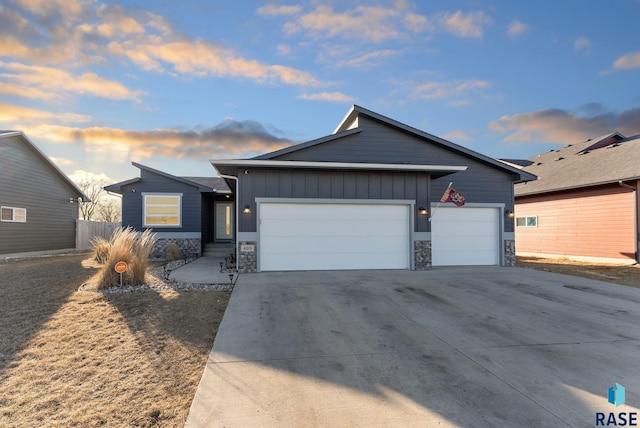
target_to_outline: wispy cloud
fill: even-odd
[[[586,37],[585,36],[581,36],[574,41],[574,47],[576,51],[580,52],[584,55],[587,55],[591,53],[591,44],[590,40]]]
[[[629,69],[640,68],[640,51],[636,51],[622,56],[616,59],[613,65],[613,69]]]
[[[476,92],[489,86],[489,82],[482,80],[460,80],[458,81],[439,81],[441,82],[432,81],[420,84],[413,89],[410,95],[411,98],[434,100],[456,97],[470,93]]]
[[[31,137],[57,143],[83,143],[87,152],[113,154],[121,159],[144,159],[154,157],[166,157],[176,159],[185,158],[199,160],[222,157],[245,156],[278,149],[292,144],[291,140],[277,136],[267,130],[265,126],[255,121],[237,121],[233,119],[227,119],[216,126],[191,130],[169,129],[158,129],[142,131],[103,127],[91,127],[85,128],[46,124],[24,125],[20,127]]]
[[[381,43],[393,40],[406,40],[417,34],[432,33],[443,31],[464,38],[481,38],[484,34],[484,27],[492,23],[492,17],[481,11],[466,13],[460,10],[453,12],[440,12],[430,16],[414,13],[408,1],[398,1],[388,6],[371,6],[359,5],[351,9],[339,11],[328,5],[317,5],[313,10],[303,13],[299,10],[286,9],[280,14],[281,7],[265,6],[258,9],[258,13],[265,16],[287,15],[289,19],[283,27],[287,35],[302,33],[313,39],[343,38],[352,40],[356,39],[371,43]]]
[[[303,94],[298,97],[302,99],[314,101],[325,101],[345,103],[352,102],[354,101],[354,98],[340,92],[320,92],[322,93],[307,94]]]
[[[297,17],[295,20],[287,22],[284,27],[288,35],[304,31],[314,38],[331,38],[336,36],[367,40],[376,43],[392,39],[402,38],[403,34],[398,28],[396,20],[401,14],[400,10],[393,8],[387,8],[375,6],[358,6],[352,10],[344,12],[335,12],[332,7],[324,5],[318,5],[315,10]]]
[[[268,16],[293,15],[300,13],[303,7],[299,5],[288,5],[290,6],[282,5],[268,4],[257,9],[256,13],[259,15]]]
[[[471,12],[466,14],[459,10],[454,13],[446,12],[439,15],[438,21],[445,30],[453,34],[463,38],[481,38],[484,34],[484,26],[492,24],[492,18],[483,12]]]
[[[529,30],[530,26],[517,20],[515,20],[510,23],[508,27],[507,34],[510,38],[515,38],[523,34]]]
[[[640,107],[619,113],[608,112],[592,116],[582,116],[570,111],[559,109],[546,109],[528,113],[522,113],[509,116],[504,116],[488,124],[488,128],[493,131],[505,135],[502,142],[514,144],[535,143],[547,143],[570,144],[582,141],[615,131],[618,131],[626,135],[633,135],[640,132]]]
[[[64,123],[88,123],[92,118],[89,116],[75,113],[65,112],[55,112],[31,108],[21,106],[12,104],[0,104],[0,122],[8,123],[23,122],[30,122],[46,120],[53,120]]]
[[[130,99],[139,101],[144,92],[129,89],[120,82],[106,79],[90,72],[74,75],[64,70],[50,67],[26,65],[19,63],[4,63],[0,61],[0,68],[7,70],[10,73],[0,73],[0,79],[5,81],[0,88],[4,87],[6,92],[15,95],[22,95],[32,98],[36,94],[40,94],[46,99],[60,96],[65,93],[85,94],[115,100]],[[13,90],[9,87],[13,85]]]
[[[387,58],[397,55],[397,51],[389,49],[385,49],[383,50],[378,50],[366,53],[356,57],[347,59],[339,60],[335,62],[335,67],[338,68],[348,67],[353,68],[370,68],[381,64]]]
[[[468,134],[461,130],[455,130],[441,136],[445,139],[453,142],[460,141],[468,141],[472,139]]]

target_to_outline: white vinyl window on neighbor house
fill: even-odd
[[[538,219],[537,216],[528,216],[526,217],[517,217],[516,220],[516,226],[519,227],[537,227],[538,223]]]
[[[0,221],[7,222],[22,222],[22,223],[26,222],[26,209],[22,208],[8,207],[2,206],[0,209]]]
[[[147,193],[143,195],[143,225],[146,227],[181,227],[181,204],[182,194]]]

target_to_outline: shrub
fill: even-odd
[[[123,274],[123,284],[132,285],[137,285],[144,284],[146,272],[149,265],[149,256],[156,241],[156,236],[148,229],[141,233],[128,227],[116,229],[108,242],[107,258],[102,266],[96,275],[94,287],[98,289],[114,287],[120,285],[120,275],[115,270],[115,266],[118,262],[122,261],[126,262],[128,266],[127,271]],[[104,244],[97,239],[97,244],[102,246]],[[94,253],[97,253],[95,246],[94,247]]]
[[[177,244],[173,243],[172,243],[167,246],[167,247],[165,256],[167,261],[173,261],[180,260],[184,258],[182,251],[180,249]]]
[[[111,247],[109,241],[101,237],[94,237],[91,242],[93,247],[93,259],[100,264],[104,264],[108,260],[109,252]]]

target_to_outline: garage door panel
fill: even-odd
[[[483,265],[496,265],[495,257],[491,250],[480,252],[473,250],[452,251],[440,250],[440,258],[444,260],[458,260],[458,263],[450,263],[446,265],[451,266],[460,266]],[[440,264],[434,263],[434,266],[445,266],[444,264]]]
[[[334,269],[405,269],[409,267],[409,236],[410,218],[408,205],[400,205],[321,203],[317,204],[273,203],[263,203],[259,205],[260,223],[259,263],[261,270],[311,270]]]
[[[263,252],[275,254],[285,254],[295,252],[307,254],[336,253],[341,253],[384,254],[393,254],[399,252],[394,249],[403,248],[402,253],[407,254],[404,250],[405,239],[397,237],[388,237],[384,238],[372,237],[358,237],[359,244],[354,246],[352,241],[346,237],[324,237],[313,237],[313,245],[308,241],[302,240],[298,237],[273,237],[269,239],[265,239],[261,244]]]
[[[432,221],[432,264],[436,266],[459,265],[496,265],[500,264],[499,219],[499,210],[495,208],[467,207],[459,208],[441,207],[434,214]]]
[[[368,255],[364,258],[360,257],[354,257],[354,254],[344,253],[331,253],[315,254],[311,256],[296,252],[294,253],[266,254],[262,256],[261,264],[267,266],[268,269],[260,268],[264,270],[282,271],[289,270],[327,270],[326,266],[330,266],[330,269],[341,270],[364,269],[371,269],[371,263],[382,267],[391,263],[402,266],[407,254],[400,254],[393,256],[373,253]]]
[[[262,219],[261,224],[261,233],[265,236],[300,236],[302,235],[313,236],[312,230],[322,231],[322,235],[341,236],[360,236],[368,234],[372,231],[376,231],[376,235],[387,236],[395,236],[404,232],[407,225],[407,221],[397,220],[344,220],[339,222],[333,219],[326,220],[303,220],[289,219],[285,220],[267,219]]]

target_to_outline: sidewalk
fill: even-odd
[[[224,262],[224,258],[207,256],[203,256],[172,271],[169,276],[169,279],[182,283],[205,284],[227,284],[236,279],[238,274],[225,271],[220,273],[220,263]],[[231,279],[229,275],[233,276]]]

